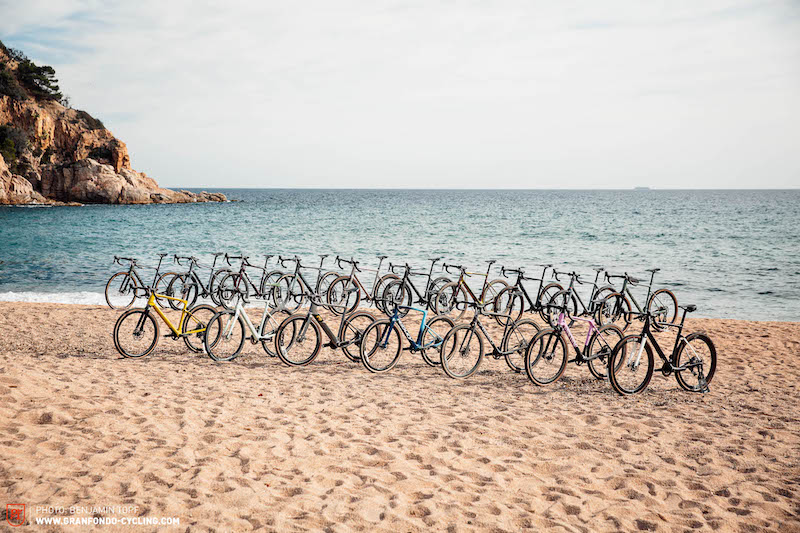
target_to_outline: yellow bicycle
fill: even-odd
[[[159,326],[155,317],[159,316],[171,331],[166,336],[174,340],[183,339],[187,347],[194,352],[204,352],[203,342],[207,325],[212,317],[217,313],[217,309],[209,305],[198,305],[189,309],[187,300],[155,293],[152,289],[148,289],[148,299],[145,307],[128,310],[119,317],[115,325],[113,334],[115,347],[122,356],[128,358],[139,358],[149,355],[156,347],[159,337]],[[174,300],[180,305],[181,315],[177,328],[168,318],[159,305],[159,300]]]

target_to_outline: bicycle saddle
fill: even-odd
[[[168,253],[159,253],[158,255],[163,258],[164,257],[170,254]]]
[[[491,260],[484,261],[487,263],[491,265],[492,264],[496,262],[497,261],[493,259]]]
[[[322,259],[324,259],[328,257],[330,255],[328,254],[321,254],[318,256]]]
[[[593,269],[596,272],[601,272],[605,270],[604,267],[597,267]]]
[[[661,270],[659,269],[661,268],[654,268],[650,269],[645,270],[649,272],[655,273]]]
[[[380,259],[385,259],[389,257],[385,255],[381,255],[377,257]]]
[[[633,285],[635,285],[641,282],[641,280],[632,276],[628,275],[627,276],[628,282]]]
[[[679,306],[682,307],[688,313],[694,312],[697,308],[697,306],[693,304],[691,304],[684,306]]]

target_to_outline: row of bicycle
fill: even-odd
[[[438,259],[432,259],[427,275],[404,265],[398,270],[391,264],[387,275],[376,272],[372,291],[367,291],[356,275],[363,272],[357,261],[336,258],[338,265],[350,265],[349,274],[337,273],[329,286],[321,286],[323,257],[313,286],[303,277],[301,259],[293,257],[294,268],[264,285],[271,273],[264,264],[259,293],[248,292],[255,286],[246,269],[252,266],[246,257],[224,255],[227,263],[237,258],[242,264],[224,276],[237,278],[226,282],[220,279],[216,295],[222,310],[208,304],[192,305],[191,296],[201,295],[196,259],[190,258],[187,272],[175,273],[163,293],[157,288],[158,272],[152,287],[142,284],[133,259],[126,274],[130,287],[118,289],[148,296],[145,307],[124,312],[114,327],[114,344],[124,357],[141,357],[153,352],[159,337],[158,317],[168,326],[172,339],[183,339],[191,351],[204,352],[217,361],[229,361],[237,357],[248,339],[290,366],[305,366],[314,361],[323,346],[340,349],[350,361],[360,362],[371,372],[388,372],[398,363],[402,350],[420,354],[427,365],[441,367],[450,378],[465,378],[475,374],[486,356],[503,359],[514,372],[524,372],[537,386],[555,383],[563,374],[567,363],[586,364],[594,378],[607,379],[618,393],[631,394],[645,390],[655,370],[655,353],[663,361],[659,371],[666,375],[673,373],[682,389],[704,393],[716,370],[716,352],[712,342],[704,333],[683,334],[684,317],[696,307],[688,305],[677,323],[678,305],[670,291],[672,309],[664,307],[649,290],[645,309],[624,312],[623,326],[638,318],[644,323],[640,333],[625,336],[621,325],[596,319],[609,297],[633,297],[628,286],[638,281],[624,274],[622,289],[598,286],[601,270],[597,271],[588,305],[584,305],[574,288],[581,276],[571,272],[568,288],[560,287],[543,303],[542,292],[558,280],[559,272],[553,271],[556,281],[545,284],[543,271],[536,299],[530,298],[522,282],[528,279],[522,269],[500,269],[503,276],[516,275],[514,284],[488,279],[494,261],[489,263],[479,298],[463,279],[471,274],[461,265],[443,265],[446,271],[457,269],[459,278],[438,281],[441,286],[435,292],[429,287],[439,279],[432,274]],[[653,333],[672,328],[678,330],[672,351],[668,356]],[[265,305],[260,319],[252,320],[245,305],[254,296],[261,296]],[[358,308],[361,299],[368,299],[388,317],[380,318]],[[570,328],[579,320],[589,328],[581,346]],[[168,304],[182,312],[178,325],[173,325],[162,309]],[[523,317],[524,310],[538,312],[550,327],[543,329],[531,318]],[[414,275],[426,275],[425,291],[416,291],[410,278]],[[319,310],[329,309],[339,324],[332,328]],[[404,320],[410,311],[421,317],[414,330]],[[486,292],[496,281],[501,282],[493,295]],[[458,323],[469,309],[473,312],[469,321]],[[377,293],[374,288],[388,275],[382,291]],[[566,342],[570,343],[576,355],[570,360]],[[614,290],[598,300],[597,296],[602,289]],[[279,258],[283,267],[290,260]]]
[[[653,289],[654,274],[660,269],[651,269],[646,296],[640,302],[631,288],[641,284],[640,280],[628,274],[613,274],[597,267],[588,295],[581,296],[577,286],[586,284],[576,272],[561,272],[550,265],[542,265],[541,277],[526,276],[524,269],[500,267],[501,278],[490,278],[495,260],[487,261],[486,272],[470,272],[462,265],[442,263],[440,271],[434,275],[435,268],[442,258],[430,259],[430,267],[419,271],[406,263],[383,266],[386,256],[379,256],[376,268],[362,268],[357,260],[335,257],[338,270],[325,269],[326,255],[321,255],[318,267],[305,265],[299,257],[285,258],[278,256],[274,265],[270,266],[271,255],[266,256],[263,266],[251,264],[247,256],[216,253],[210,266],[203,268],[196,257],[173,255],[174,263],[185,268],[161,272],[164,254],[160,254],[151,284],[145,283],[137,259],[114,257],[115,263],[127,262],[128,269],[113,274],[106,285],[105,298],[110,308],[121,309],[130,307],[136,299],[144,296],[148,286],[160,295],[177,296],[193,305],[200,299],[209,299],[215,304],[231,310],[239,294],[247,301],[256,298],[267,300],[273,310],[295,311],[308,303],[311,293],[321,299],[321,305],[335,313],[351,312],[368,303],[388,316],[396,305],[420,305],[439,315],[450,316],[457,320],[463,318],[472,303],[519,320],[525,312],[539,314],[542,319],[554,326],[558,308],[566,307],[571,316],[592,316],[599,325],[614,324],[626,330],[635,312],[657,311],[661,322],[676,323],[679,304],[673,292],[665,288]],[[467,281],[472,277],[481,278],[481,286],[478,290]],[[217,267],[218,259],[224,255],[225,266]],[[526,286],[526,282],[538,282],[536,289]],[[178,304],[170,300],[172,308],[177,309]],[[612,284],[620,279],[620,287]]]

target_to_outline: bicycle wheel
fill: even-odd
[[[231,361],[239,355],[246,339],[244,321],[242,317],[235,318],[235,311],[224,310],[217,313],[210,319],[204,337],[204,348],[209,357],[215,361]]]
[[[519,373],[523,371],[525,367],[524,361],[528,346],[535,336],[539,333],[540,329],[538,325],[531,319],[524,319],[515,322],[507,331],[502,341],[501,349],[504,353],[504,357],[507,364],[512,371]]]
[[[290,312],[295,312],[303,306],[307,299],[306,292],[301,280],[294,274],[286,274],[277,280],[278,286],[273,289],[277,292],[276,300],[280,301],[278,306]]]
[[[424,362],[430,366],[437,366],[441,364],[439,350],[444,339],[447,334],[455,325],[453,320],[448,317],[442,316],[434,318],[427,322],[422,339],[423,348],[420,349],[421,356]],[[430,356],[435,354],[435,358]]]
[[[623,395],[628,395],[642,392],[648,385],[652,376],[654,367],[654,359],[652,350],[649,344],[642,345],[642,334],[623,337],[614,348],[607,369],[610,383],[615,391]]]
[[[567,349],[566,344],[559,330],[551,329],[546,329],[539,332],[529,344],[528,349],[525,354],[524,365],[527,376],[534,384],[541,386],[547,385],[556,381],[562,376],[567,364]]]
[[[562,290],[552,296],[546,307],[545,312],[547,317],[547,321],[552,328],[556,328],[559,315],[563,312],[569,317],[576,316],[577,312],[577,304],[574,297],[569,290]]]
[[[600,304],[596,313],[595,319],[598,325],[607,325],[611,324],[616,325],[624,332],[631,323],[630,302],[623,294],[617,292],[609,295]]]
[[[678,304],[676,296],[669,289],[659,289],[653,293],[647,305],[647,310],[654,314],[653,321],[653,326],[658,325],[660,330],[664,331],[667,327],[659,324],[675,324],[677,320],[678,310]]]
[[[555,283],[550,283],[543,287],[538,297],[537,304],[539,313],[542,320],[547,321],[546,307],[551,298],[557,293],[565,289],[560,284],[553,282]]]
[[[385,314],[385,310],[383,302],[383,293],[387,284],[394,280],[400,279],[398,275],[394,274],[385,274],[378,279],[372,292],[372,297],[375,307]]]
[[[500,292],[508,287],[508,283],[500,279],[496,279],[487,283],[480,296],[481,303],[486,309],[494,309],[494,303]],[[504,326],[507,319],[500,317],[501,321],[500,324]]]
[[[228,269],[217,269],[214,273],[210,279],[209,283],[208,288],[209,295],[212,301],[217,305],[221,305],[219,298],[219,284],[222,279],[227,275],[232,272]]]
[[[330,285],[326,294],[326,307],[333,313],[338,316],[343,314],[352,312],[359,307],[361,298],[360,289],[354,280],[349,276],[338,276]]]
[[[435,307],[435,299],[436,295],[441,289],[445,285],[453,281],[449,277],[445,276],[440,276],[431,282],[428,288],[428,292],[426,298],[428,306],[433,311]]]
[[[442,367],[446,374],[452,378],[460,379],[469,377],[477,371],[483,359],[484,347],[484,341],[474,324],[462,324],[451,329],[445,337],[440,349],[440,359]]]
[[[281,361],[290,366],[302,366],[310,364],[318,355],[322,347],[321,328],[309,313],[299,313],[290,316],[284,320],[278,328],[275,337],[276,352]]]
[[[136,293],[135,289],[136,285],[135,280],[130,276],[128,272],[119,272],[111,276],[105,287],[105,298],[108,305],[111,309],[125,309],[131,306],[136,297]]]
[[[167,298],[159,297],[159,295],[169,295],[169,286],[174,277],[180,274],[176,272],[167,272],[160,275],[155,283],[154,290],[156,293],[156,299],[158,303],[162,308],[168,306],[170,301]]]
[[[408,309],[399,308],[402,306],[412,306],[412,291],[403,281],[398,279],[387,284],[384,290],[382,298],[383,304],[383,312],[390,316],[397,312],[398,316],[403,317],[408,314]]]
[[[152,313],[143,309],[131,309],[122,314],[116,321],[113,332],[114,344],[119,353],[125,358],[139,358],[149,355],[157,345],[159,337],[159,326]]]
[[[271,357],[275,357],[278,355],[275,351],[275,340],[278,328],[283,320],[276,320],[276,313],[269,316],[263,326],[263,329],[260,333],[262,338],[261,341],[262,347],[267,354]],[[282,318],[288,317],[291,314],[287,311],[281,311]],[[288,338],[295,333],[292,331],[287,331],[286,334],[287,338]]]
[[[714,376],[716,368],[716,350],[711,340],[707,335],[700,333],[692,333],[686,337],[685,341],[681,345],[676,356],[675,366],[685,365],[687,368],[683,370],[676,370],[675,374],[678,384],[685,390],[692,392],[705,392]]]
[[[328,290],[333,281],[334,281],[341,275],[337,272],[329,271],[331,272],[327,272],[320,277],[317,288],[317,294],[324,296],[323,300],[326,301],[327,299]],[[326,304],[323,305],[328,308]]]
[[[366,329],[360,347],[360,355],[362,363],[367,370],[374,373],[378,373],[388,371],[396,365],[399,359],[402,348],[402,342],[399,330],[389,319],[382,319],[374,322]]]
[[[522,293],[515,287],[506,287],[499,292],[493,303],[493,312],[508,316],[493,315],[493,317],[497,323],[504,326],[509,319],[515,321],[520,319],[525,309],[525,302]]]
[[[587,363],[590,373],[596,378],[602,380],[607,377],[607,365],[614,347],[624,335],[621,329],[613,324],[609,324],[598,329],[591,338],[586,349],[586,357],[591,358]]]
[[[249,289],[245,281],[239,273],[230,273],[220,281],[217,293],[219,301],[223,308],[231,311],[235,306],[237,297],[243,297],[246,301],[249,296]]]
[[[263,277],[260,288],[261,295],[269,304],[270,309],[274,309],[278,307],[278,302],[276,298],[277,285],[278,281],[285,273],[279,270],[272,270]]]
[[[435,311],[437,315],[450,316],[453,320],[458,321],[463,317],[467,309],[466,300],[466,296],[463,289],[458,282],[450,282],[442,287],[435,297]]]
[[[181,327],[182,337],[187,347],[193,352],[200,353],[204,351],[204,339],[207,326],[212,317],[217,313],[217,309],[209,305],[201,304],[189,309],[184,318]]]
[[[360,346],[365,330],[375,321],[375,317],[371,313],[364,311],[359,311],[351,315],[347,318],[343,327],[342,341],[343,343],[342,349],[346,357],[353,362],[359,362],[361,359]]]
[[[195,304],[198,296],[198,287],[195,281],[187,274],[181,274],[173,277],[168,286],[167,293],[168,296],[180,298],[188,302],[187,307],[190,308]],[[175,300],[168,300],[169,306],[174,310],[181,310],[184,304]]]

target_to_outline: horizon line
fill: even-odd
[[[436,191],[632,191],[641,192],[664,191],[799,191],[800,187],[748,188],[658,188],[646,187],[608,188],[479,188],[427,187],[423,188],[417,187],[323,187],[317,186],[297,187],[223,187],[206,185],[202,186],[168,185],[162,185],[163,188],[172,189],[210,189],[233,190],[346,190],[397,191],[404,190],[423,191],[427,190]]]

